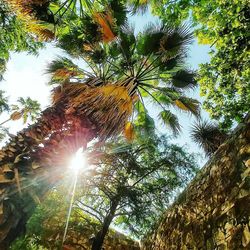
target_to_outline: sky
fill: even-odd
[[[38,56],[30,55],[26,53],[12,53],[9,61],[7,65],[7,71],[4,76],[4,81],[0,82],[0,89],[5,91],[9,99],[10,104],[14,104],[19,97],[30,97],[40,103],[43,109],[50,104],[50,93],[51,87],[47,85],[48,79],[48,75],[45,74],[46,65],[59,55],[63,55],[61,51],[51,44],[40,51]],[[201,157],[198,159],[200,167],[204,164],[206,160],[202,151],[198,146],[191,141],[190,136],[191,125],[195,122],[195,118],[189,114],[185,114],[182,112],[175,111],[179,118],[180,123],[182,127],[182,132],[179,137],[172,140],[174,142],[182,146],[185,146],[188,151],[201,154]],[[198,65],[209,61],[209,47],[200,45],[199,46],[196,40],[190,47],[189,56],[187,61],[189,68],[194,70],[198,69]],[[140,32],[147,23],[156,21],[158,19],[147,13],[143,16],[131,17],[130,23],[134,23],[136,33]],[[10,132],[13,134],[22,129],[24,125],[21,120],[19,121],[11,121],[5,125],[10,128]],[[188,93],[189,96],[197,99],[202,102],[202,101],[199,95],[199,89],[197,89]],[[165,128],[156,120],[157,126],[160,132],[170,134],[168,130]],[[150,114],[156,118],[155,107],[151,105],[150,108]],[[9,117],[5,114],[2,114],[0,117],[0,123]],[[209,115],[204,111],[202,111],[202,117],[207,119]]]

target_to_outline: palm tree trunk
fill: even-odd
[[[14,184],[8,185],[0,186],[1,197],[0,226],[0,250],[7,250],[12,242],[19,236],[25,233],[26,224],[33,211],[44,195],[51,187],[50,183],[45,180],[49,179],[44,176],[44,181],[40,184],[39,188],[31,190],[27,189],[22,192],[22,194],[19,194]]]
[[[108,233],[109,227],[115,215],[116,209],[119,203],[119,199],[116,199],[112,202],[110,210],[108,214],[105,218],[101,229],[96,235],[92,244],[92,250],[101,250],[103,245],[106,234]]]
[[[37,123],[23,130],[10,140],[8,144],[0,151],[0,245],[0,249],[3,250],[7,249],[13,240],[24,232],[27,221],[32,213],[37,204],[43,198],[44,194],[62,178],[65,171],[62,169],[67,163],[63,162],[67,157],[81,146],[86,146],[88,142],[94,138],[95,132],[87,118],[77,122],[77,116],[73,122],[69,122],[63,114],[65,112],[59,112],[54,108],[49,108],[43,112],[42,116]]]
[[[0,151],[0,157],[1,165],[10,162],[14,162],[16,157],[21,154],[24,154],[31,150],[35,146],[41,142],[53,131],[61,129],[62,125],[64,124],[65,118],[61,111],[54,107],[52,108],[48,108],[43,112],[41,117],[35,124],[28,127],[28,128],[24,129],[17,134],[17,136],[13,136],[9,141],[7,145],[3,147]]]

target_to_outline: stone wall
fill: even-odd
[[[143,250],[217,250],[244,250],[250,249],[250,117],[245,119],[245,123],[238,126],[230,139],[221,146],[188,187],[180,196],[170,209],[166,213],[160,221],[154,232],[146,237],[143,243]]]
[[[70,221],[65,240],[63,246],[63,250],[91,250],[92,245],[94,236],[100,228],[100,224],[95,220],[88,215],[81,213],[75,212],[77,211],[73,209],[70,217]],[[67,210],[59,208],[56,214],[51,216],[48,213],[48,217],[42,222],[42,230],[35,236],[39,236],[41,249],[61,250],[63,236],[65,228],[65,219],[67,215]],[[103,250],[140,250],[139,242],[133,240],[129,237],[111,228],[105,238],[103,246]],[[36,214],[34,214],[34,219],[36,222]],[[31,237],[35,237],[32,234]]]
[[[139,243],[135,241],[134,241],[122,234],[116,231],[111,231],[105,238],[105,240],[103,246],[103,250],[140,250]],[[64,250],[91,250],[91,246],[92,242],[90,239],[91,235],[90,236],[89,231],[85,230],[87,231],[77,233],[76,231],[68,234],[66,241],[64,245]]]

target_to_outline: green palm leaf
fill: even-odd
[[[52,61],[48,66],[46,70],[46,73],[50,74],[51,76],[50,84],[61,83],[75,76],[82,76],[83,74],[82,72],[76,64],[75,64],[69,59],[65,57],[60,57],[55,60]]]
[[[225,132],[221,131],[219,127],[215,124],[208,121],[201,121],[193,125],[191,135],[192,140],[198,144],[205,152],[207,156],[209,156],[215,152],[219,147],[226,139],[228,135]]]
[[[186,46],[190,44],[193,40],[193,36],[191,32],[189,27],[185,25],[179,26],[181,27],[173,28],[169,24],[164,24],[156,25],[151,23],[147,27],[144,32],[140,35],[138,43],[138,53],[144,55],[148,55],[152,53],[157,53],[165,56],[165,60],[172,58],[178,55],[185,50]]]
[[[180,133],[181,127],[178,120],[177,116],[172,113],[168,110],[164,110],[160,112],[158,117],[159,117],[160,120],[162,120],[163,124],[170,128],[174,134],[174,135],[178,135]]]
[[[191,71],[185,70],[178,70],[172,77],[172,83],[174,87],[181,88],[181,89],[188,88],[193,88],[197,86],[197,83],[195,79],[195,73]]]

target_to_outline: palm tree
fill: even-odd
[[[207,121],[200,121],[193,126],[192,130],[191,137],[193,140],[195,142],[204,150],[207,156],[211,156],[227,138],[228,134],[222,131],[219,127],[219,126],[211,122]]]
[[[23,121],[24,125],[27,121],[29,117],[31,121],[34,122],[39,115],[41,110],[40,105],[36,100],[33,100],[29,97],[26,98],[20,97],[17,101],[18,104],[12,105],[12,111],[14,111],[10,116],[10,118],[0,123],[0,127],[1,126],[5,123],[11,120],[19,120],[17,119],[23,118]],[[1,106],[1,102],[0,104]],[[0,110],[1,112],[1,108]]]
[[[49,41],[54,39],[55,35],[53,29],[53,25],[49,24],[54,22],[50,19],[54,17],[52,13],[47,13],[48,7],[51,1],[45,0],[32,0],[28,1],[24,0],[3,0],[4,4],[6,4],[11,11],[11,16],[15,16],[18,21],[20,21],[20,25],[22,25],[22,32],[30,34],[30,33],[35,34],[39,41]]]
[[[184,90],[195,87],[194,72],[184,68],[184,61],[187,47],[192,40],[192,35],[186,26],[173,28],[168,24],[155,25],[151,24],[141,33],[136,36],[131,28],[127,26],[126,10],[123,4],[117,5],[109,5],[91,14],[86,14],[80,19],[76,17],[71,19],[70,26],[58,36],[58,45],[74,58],[82,59],[86,64],[86,68],[82,69],[68,58],[60,58],[49,65],[47,70],[51,75],[51,83],[59,85],[53,90],[53,105],[42,112],[41,116],[36,123],[21,131],[9,141],[7,145],[0,151],[1,168],[0,177],[0,185],[1,201],[3,205],[2,217],[9,219],[0,224],[3,233],[0,239],[2,248],[9,243],[12,230],[27,218],[21,215],[16,223],[14,210],[22,215],[26,208],[23,202],[21,210],[19,205],[14,205],[7,200],[7,196],[13,197],[12,193],[16,190],[23,197],[18,200],[20,201],[27,197],[31,187],[36,185],[34,178],[38,178],[47,171],[51,173],[50,183],[55,183],[63,173],[62,166],[73,151],[95,138],[103,141],[124,131],[128,138],[132,139],[134,128],[146,132],[154,127],[154,123],[147,110],[147,98],[159,107],[159,118],[177,134],[181,128],[176,115],[170,109],[171,105],[185,111],[188,111],[197,116],[199,115],[199,106],[197,101],[184,95]],[[48,189],[48,185],[43,186],[39,184],[41,189],[35,199],[41,198],[41,194]],[[58,171],[56,177],[52,179],[54,171]],[[12,213],[8,213],[8,208],[12,206]]]
[[[54,90],[54,104],[56,105],[61,102],[67,103],[71,113],[77,112],[92,113],[93,122],[103,129],[99,137],[108,137],[115,132],[119,133],[125,127],[129,128],[132,126],[125,126],[127,122],[137,125],[147,121],[148,115],[144,99],[149,97],[161,109],[158,117],[176,133],[181,129],[177,118],[170,110],[171,105],[199,116],[199,106],[197,101],[184,95],[186,89],[195,87],[194,72],[183,68],[183,63],[187,46],[193,38],[186,26],[171,29],[169,25],[156,25],[150,24],[144,32],[136,36],[131,28],[124,26],[120,29],[113,23],[112,13],[105,13],[102,17],[98,16],[95,21],[87,15],[84,20],[85,27],[74,25],[68,34],[62,36],[58,45],[74,58],[81,59],[87,64],[87,69],[81,69],[67,57],[59,58],[51,63],[46,71],[51,74],[51,84],[61,84]],[[113,106],[113,100],[118,104],[118,108]],[[110,108],[109,112],[99,112]],[[85,33],[81,37],[82,29]],[[87,104],[81,101],[88,100]]]

